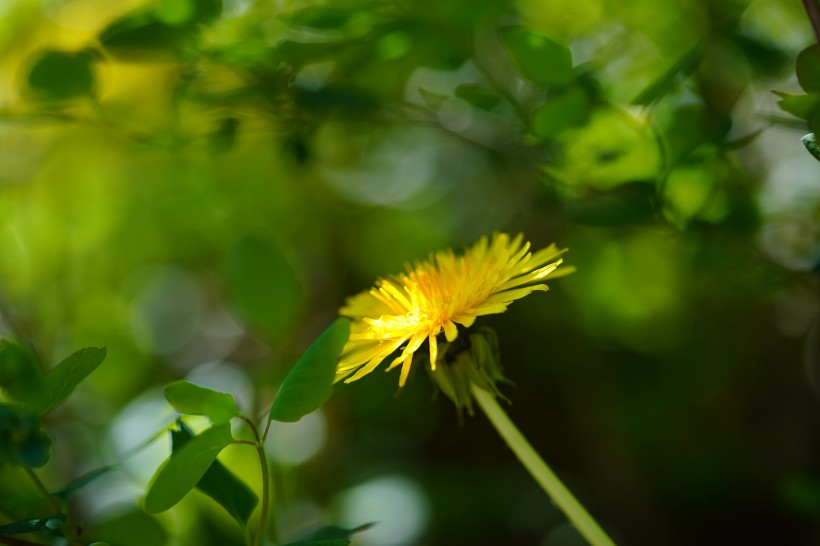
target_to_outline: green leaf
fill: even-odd
[[[99,36],[100,43],[113,54],[118,57],[136,60],[177,58],[181,49],[190,43],[194,36],[191,26],[178,27],[164,23],[156,19],[154,15],[143,12],[129,15],[115,21],[103,30]]]
[[[799,83],[806,92],[816,92],[820,91],[820,44],[813,44],[799,53],[796,60],[796,71]]]
[[[808,120],[812,113],[820,107],[820,94],[815,94],[797,95],[779,92],[775,92],[781,99],[777,102],[780,108],[796,117],[804,120]]]
[[[310,6],[280,15],[279,17],[292,26],[326,30],[332,30],[344,27],[348,20],[357,11],[348,6],[343,7],[331,5],[310,5]]]
[[[168,385],[165,389],[165,396],[169,403],[181,414],[205,415],[215,423],[221,423],[241,415],[232,395],[220,392],[185,381],[178,381]]]
[[[552,98],[536,109],[532,117],[532,133],[543,139],[550,139],[555,137],[564,130],[582,125],[587,121],[591,106],[586,93],[578,87],[573,87],[565,92]]]
[[[38,360],[32,351],[23,345],[11,340],[0,340],[0,386],[10,400],[17,402],[32,410],[39,412],[47,403],[48,395],[46,391],[44,375]]]
[[[335,321],[318,337],[288,373],[279,390],[270,411],[269,419],[287,422],[293,422],[319,408],[330,396],[337,363],[342,350],[350,335],[350,323],[348,319],[340,318]]]
[[[288,262],[271,242],[261,238],[249,237],[239,241],[230,252],[227,260],[226,277],[231,300],[241,317],[252,325],[271,336],[275,340],[281,340],[293,324],[302,304],[302,286]]]
[[[102,363],[106,356],[106,348],[89,347],[81,349],[70,355],[46,374],[45,381],[49,401],[43,413],[47,413],[66,400],[76,387]]]
[[[32,519],[13,523],[0,527],[0,536],[7,536],[32,532],[37,531],[41,531],[57,529],[62,525],[66,518],[64,514],[59,514],[52,517]]]
[[[571,53],[567,47],[542,34],[527,30],[521,27],[509,27],[502,30],[500,34],[503,45],[522,75],[534,83],[546,87],[566,85],[572,81],[574,76]]]
[[[814,157],[820,162],[820,146],[817,141],[816,137],[814,133],[810,133],[802,137],[802,141],[806,148],[811,154]]]
[[[501,98],[491,88],[478,84],[461,84],[455,90],[455,96],[461,98],[479,109],[488,111],[493,109],[500,102]]]
[[[195,487],[217,502],[244,528],[258,501],[256,494],[241,480],[232,473],[219,461],[215,460]],[[193,433],[180,421],[178,431],[171,431],[172,437],[172,450],[177,451],[194,437]]]
[[[33,96],[45,99],[67,99],[80,96],[92,96],[94,91],[94,78],[91,55],[87,52],[71,52],[55,50],[48,50],[39,53],[28,75],[28,87]]]
[[[156,18],[168,25],[180,25],[189,22],[195,14],[195,5],[194,0],[160,0],[155,12]]]
[[[211,22],[219,18],[223,10],[222,0],[160,0],[154,14],[158,20],[166,24],[174,26],[183,26],[192,23],[206,23]]]
[[[368,523],[352,529],[343,528],[334,526],[321,526],[310,529],[305,532],[299,534],[295,541],[289,543],[283,546],[345,546],[350,543],[350,537],[354,534],[368,529],[372,527],[374,523]]]
[[[229,422],[215,426],[196,436],[175,452],[162,464],[155,474],[150,485],[145,501],[145,510],[151,514],[155,514],[167,510],[179,502],[189,491],[195,487],[222,450],[233,441]]]
[[[95,481],[99,478],[118,468],[120,465],[110,465],[101,467],[88,472],[66,484],[63,488],[51,494],[54,496],[65,500],[73,494]]]

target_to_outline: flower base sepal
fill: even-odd
[[[500,360],[497,334],[491,328],[481,327],[467,337],[466,343],[460,338],[453,343],[442,343],[439,347],[439,362],[435,369],[427,367],[429,373],[434,382],[444,394],[454,402],[460,411],[465,410],[473,416],[473,397],[470,386],[473,384],[493,394],[506,400],[498,388],[499,383],[511,383],[503,374]]]

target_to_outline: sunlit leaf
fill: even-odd
[[[350,323],[348,319],[340,318],[335,321],[316,339],[285,377],[271,408],[269,418],[278,421],[293,422],[317,409],[330,397],[338,359],[350,333]]]
[[[571,52],[567,47],[542,34],[519,27],[509,27],[502,30],[500,35],[504,46],[522,75],[534,83],[543,86],[562,86],[571,82],[574,76]]]
[[[219,461],[215,460],[196,485],[198,489],[220,504],[243,528],[258,502],[256,494],[241,480],[232,473]],[[194,437],[193,433],[180,421],[178,431],[172,431],[172,450],[177,451]]]
[[[158,19],[164,23],[170,25],[179,25],[187,23],[192,19],[196,11],[195,0],[160,0],[155,13]]]
[[[214,21],[219,18],[222,13],[222,0],[159,0],[155,10],[152,13],[157,20],[165,24],[176,27],[181,29],[186,26],[202,23],[209,23]]]
[[[210,428],[189,441],[177,451],[173,452],[169,458],[163,463],[154,475],[145,500],[145,508],[148,513],[154,514],[167,510],[179,502],[190,490],[194,488],[222,450],[233,441],[229,422]]]
[[[66,400],[77,386],[81,382],[96,369],[102,363],[106,356],[106,348],[87,347],[79,350],[67,357],[54,368],[47,373],[45,380],[48,396],[48,404],[43,413],[47,413]]]
[[[210,389],[185,381],[176,381],[165,388],[165,396],[168,401],[178,412],[183,414],[204,415],[210,418],[215,423],[225,422],[241,414],[232,395]]]
[[[59,514],[52,517],[32,519],[13,523],[6,525],[0,526],[0,536],[7,536],[40,531],[53,530],[58,528],[62,525],[66,518],[64,514]]]
[[[646,118],[639,111],[608,108],[598,108],[591,114],[589,122],[580,128],[562,131],[559,141],[563,147],[561,155],[551,172],[567,184],[581,188],[586,187],[606,191],[631,182],[652,181],[660,173],[662,157],[658,140]]]
[[[796,71],[799,83],[806,92],[820,92],[820,44],[813,44],[799,53],[796,60]]]

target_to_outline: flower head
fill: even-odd
[[[484,237],[458,257],[450,249],[435,253],[426,261],[407,265],[405,273],[377,280],[374,288],[349,298],[340,313],[353,319],[350,339],[343,350],[337,369],[336,380],[354,381],[373,371],[386,357],[403,346],[402,352],[388,366],[387,371],[401,365],[399,385],[403,387],[410,371],[414,353],[428,340],[430,368],[435,371],[438,354],[437,336],[443,331],[448,342],[454,341],[458,335],[457,323],[468,329],[479,316],[505,312],[510,303],[537,290],[547,291],[547,286],[539,281],[571,273],[574,269],[570,267],[559,268],[561,260],[557,258],[567,249],[559,250],[554,244],[531,254],[529,242],[525,242],[520,234],[512,240],[508,234],[498,233],[490,240]]]

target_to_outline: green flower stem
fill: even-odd
[[[253,422],[245,416],[241,419],[247,424],[253,435],[255,440],[254,444],[258,454],[260,462],[262,482],[262,501],[260,509],[260,520],[256,531],[254,535],[253,546],[259,546],[262,542],[262,538],[266,531],[269,511],[270,484],[268,462],[264,448],[264,444]]]
[[[63,512],[59,502],[54,496],[50,494],[45,486],[36,474],[31,468],[24,466],[24,469],[40,493],[45,499],[55,515]],[[72,546],[80,544],[72,527],[73,526],[67,524],[65,527],[66,537]]]
[[[259,456],[262,473],[263,488],[262,497],[262,502],[260,512],[260,519],[254,540],[254,546],[259,546],[267,527],[267,520],[269,509],[268,505],[269,497],[269,476],[267,460],[263,445],[260,441],[257,447],[257,451]]]
[[[31,468],[24,466],[24,469],[40,493],[48,503],[55,515],[61,513],[62,511],[60,506],[56,499],[49,493],[44,485]]]
[[[515,426],[490,392],[471,384],[471,391],[475,399],[490,421],[524,466],[592,546],[614,546],[614,543],[552,471]]]

